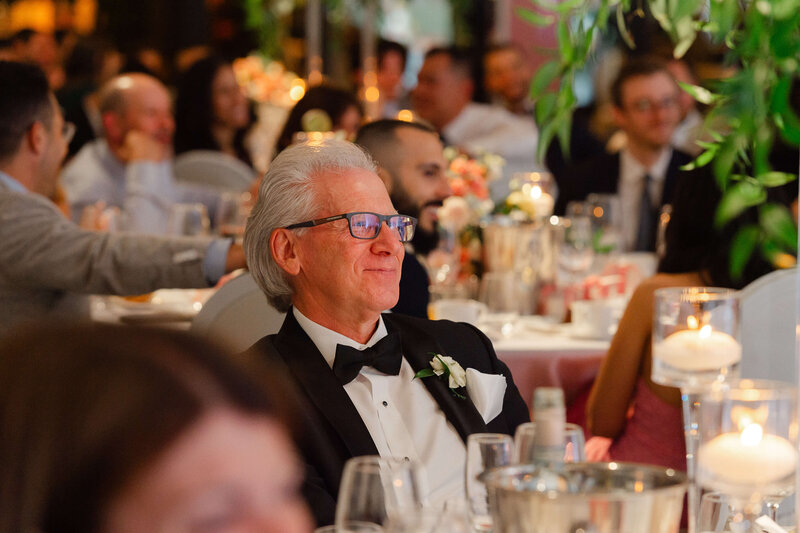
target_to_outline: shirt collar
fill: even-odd
[[[372,346],[385,337],[388,333],[385,325],[382,316],[379,317],[377,328],[366,344],[361,344],[337,332],[320,325],[303,315],[294,305],[292,309],[293,314],[298,323],[315,345],[331,368],[333,367],[334,360],[336,352],[336,346],[339,344],[352,347],[358,350],[362,350]]]
[[[13,192],[24,193],[28,193],[28,190],[18,181],[9,175],[1,171],[0,172],[0,182]]]
[[[644,166],[624,147],[620,152],[620,162],[621,168],[620,175],[628,178],[632,180],[637,181],[648,173],[653,181],[663,181],[665,178],[670,159],[671,159],[673,150],[671,146],[666,146],[661,152],[657,160],[649,169]]]

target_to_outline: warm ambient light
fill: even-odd
[[[700,330],[698,336],[703,339],[708,338],[711,336],[712,329],[710,325],[704,325]]]
[[[693,316],[689,316],[687,319],[687,324],[689,329],[698,329],[699,325],[697,318]]]
[[[762,441],[763,435],[763,428],[758,424],[754,423],[750,423],[741,431],[740,440],[743,446],[756,446]]]
[[[367,87],[365,90],[365,99],[369,102],[377,102],[380,96],[379,91],[376,87]]]
[[[399,120],[408,122],[412,122],[413,120],[413,112],[407,109],[403,109],[398,112],[396,118]]]
[[[299,78],[293,80],[289,92],[289,96],[292,101],[296,102],[300,100],[304,96],[305,92],[305,81]]]

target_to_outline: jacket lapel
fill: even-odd
[[[421,380],[444,413],[448,420],[458,432],[465,444],[470,434],[483,432],[487,432],[486,424],[470,399],[458,399],[452,395],[444,379],[432,376]],[[400,331],[404,358],[408,361],[415,373],[426,368],[430,368],[429,362],[432,357],[431,353],[442,354],[442,350],[435,338],[420,330],[411,331],[397,327],[390,315],[384,314],[383,316],[388,332]],[[448,354],[444,354],[458,359],[458,354]]]
[[[378,451],[369,433],[353,403],[317,348],[296,320],[290,310],[287,314],[281,329],[274,338],[274,345],[294,376],[313,404],[336,432],[352,456],[377,455]]]

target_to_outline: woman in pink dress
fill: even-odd
[[[587,457],[591,460],[619,460],[657,465],[686,471],[685,447],[680,390],[655,384],[651,378],[651,338],[654,292],[663,287],[710,286],[739,288],[770,271],[772,267],[755,252],[740,278],[732,279],[729,272],[729,248],[735,231],[743,224],[754,221],[755,213],[747,212],[720,231],[714,227],[714,217],[720,193],[713,179],[704,174],[690,173],[683,176],[676,191],[671,219],[666,230],[666,253],[659,265],[659,273],[641,283],[630,300],[589,397],[587,408],[587,426],[592,435],[611,439],[609,448],[594,438],[587,442]]]

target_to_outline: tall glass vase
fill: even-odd
[[[736,292],[728,289],[700,287],[670,288],[656,290],[655,297],[652,344],[652,379],[655,383],[681,388],[686,446],[687,472],[690,483],[688,494],[688,533],[697,533],[696,523],[699,507],[699,490],[696,477],[696,457],[699,441],[699,414],[701,394],[709,390],[712,385],[737,377],[741,358],[741,346],[737,339],[739,316],[739,300]]]

